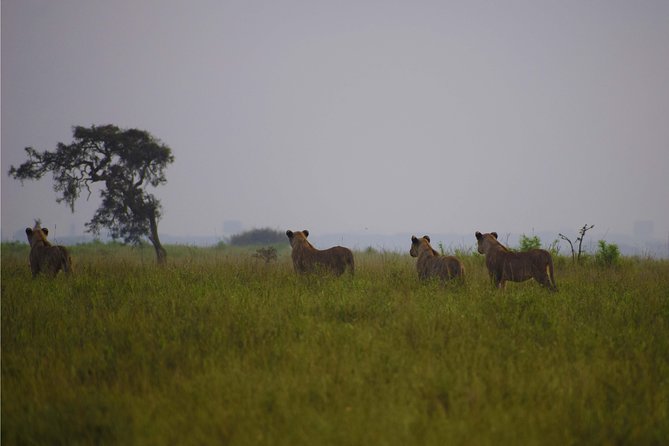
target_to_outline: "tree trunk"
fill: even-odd
[[[561,233],[559,233],[559,237],[565,240],[569,243],[571,250],[572,259],[572,263],[574,263],[576,261],[575,254],[575,250],[572,241],[567,237]]]
[[[156,253],[158,265],[164,265],[167,260],[167,253],[161,244],[159,239],[158,232],[158,227],[155,214],[152,214],[149,218],[151,232],[149,236],[149,240],[153,245]]]

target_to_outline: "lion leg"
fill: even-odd
[[[546,288],[551,289],[552,287],[548,279],[548,276],[546,272],[541,273],[535,277],[535,280],[542,286]]]
[[[497,271],[493,273],[494,282],[497,288],[502,290],[506,288],[505,287],[506,278],[504,277],[504,273],[502,269],[501,271]]]
[[[505,290],[505,284],[506,280],[503,275],[504,274],[499,273],[494,275],[494,282],[497,288],[501,290]]]
[[[458,267],[457,275],[456,279],[457,279],[463,283],[464,283],[465,279],[465,270],[463,265],[461,263]]]
[[[43,271],[51,277],[55,277],[62,268],[63,266],[61,262],[57,262],[59,263],[51,264],[47,264],[43,270]]]
[[[551,262],[547,262],[543,267],[538,269],[533,272],[533,278],[544,287],[551,291],[555,291],[557,289],[552,281],[552,266]]]
[[[54,277],[58,272],[60,268],[60,264],[54,265],[50,262],[48,258],[41,260],[39,267],[39,272],[49,277]]]
[[[461,277],[462,273],[461,268],[459,264],[455,263],[451,268],[450,264],[448,270],[449,276],[449,280],[452,279],[456,279]]]
[[[493,272],[489,271],[489,278],[490,282],[496,286],[497,285],[496,280],[495,274]]]
[[[59,246],[59,250],[61,254],[62,263],[61,263],[64,273],[68,274],[72,272],[72,262],[71,257],[69,253],[65,247]]]
[[[29,257],[29,264],[33,279],[34,278],[39,274],[40,269],[39,260],[34,256],[32,252],[31,251],[31,255]]]

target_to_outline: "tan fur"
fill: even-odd
[[[432,278],[438,278],[443,282],[456,278],[464,279],[465,270],[463,265],[460,260],[453,256],[446,256],[440,255],[430,246],[430,239],[427,235],[420,238],[412,236],[412,244],[410,250],[410,255],[417,258],[416,268],[420,279],[425,280]]]
[[[31,248],[29,256],[30,266],[33,277],[37,276],[41,272],[54,277],[61,269],[66,273],[72,272],[72,263],[70,255],[66,247],[61,245],[53,246],[47,239],[48,229],[40,227],[39,223],[36,223],[34,228],[26,228],[26,234]]]
[[[513,252],[509,250],[500,243],[495,232],[483,234],[475,232],[478,243],[478,252],[485,255],[487,268],[491,279],[499,289],[504,289],[506,281],[520,282],[532,278],[551,291],[557,291],[554,276],[553,260],[549,252],[542,249],[534,249],[524,252]]]
[[[295,272],[300,274],[313,272],[323,270],[331,272],[338,276],[344,273],[348,267],[351,276],[354,272],[354,261],[352,252],[348,248],[337,246],[324,250],[317,250],[307,239],[310,232],[306,230],[293,232],[289,230],[285,232],[289,239],[292,249],[291,255]]]

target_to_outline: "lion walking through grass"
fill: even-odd
[[[430,237],[426,235],[420,238],[413,236],[411,237],[412,244],[410,250],[410,255],[417,258],[416,268],[420,279],[425,280],[432,278],[438,278],[444,283],[452,279],[457,279],[464,280],[465,268],[459,259],[453,256],[445,256],[438,253],[430,246]]]
[[[551,291],[557,291],[557,287],[555,282],[553,261],[550,253],[542,249],[533,249],[523,252],[512,252],[498,241],[496,232],[483,234],[477,231],[475,235],[478,243],[478,252],[485,255],[487,269],[492,280],[499,289],[504,289],[506,281],[521,282],[532,278]]]
[[[345,247],[337,246],[323,250],[316,249],[307,239],[309,230],[297,231],[286,230],[286,234],[290,242],[292,249],[291,257],[295,271],[297,274],[314,272],[320,269],[331,272],[338,276],[342,275],[347,269],[352,276],[354,273],[354,259],[351,250]]]
[[[61,269],[66,273],[72,273],[72,261],[69,252],[65,246],[57,245],[53,245],[47,240],[48,232],[48,228],[42,228],[38,221],[33,228],[26,228],[26,233],[30,247],[29,261],[32,274],[34,278],[40,273],[44,273],[51,276],[55,276]]]

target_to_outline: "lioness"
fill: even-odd
[[[430,237],[426,235],[420,238],[413,236],[411,238],[412,244],[410,250],[410,255],[417,258],[416,269],[421,280],[427,280],[434,277],[439,279],[443,282],[456,278],[464,279],[465,270],[460,260],[452,256],[444,256],[439,254],[430,246]]]
[[[48,228],[41,228],[39,223],[36,223],[34,227],[25,230],[31,250],[29,256],[30,266],[33,277],[42,272],[54,277],[61,269],[66,273],[72,272],[72,263],[70,255],[66,247],[58,245],[54,246],[47,240]]]
[[[504,289],[506,280],[520,282],[533,278],[542,285],[553,291],[557,291],[553,271],[553,261],[549,252],[542,249],[534,249],[524,252],[512,252],[500,243],[497,239],[498,235],[494,232],[483,234],[477,231],[475,235],[478,242],[478,252],[485,255],[487,268],[491,278],[499,289]]]
[[[287,229],[286,234],[290,242],[292,249],[291,255],[295,272],[300,273],[314,272],[320,268],[332,272],[338,276],[344,273],[347,267],[352,276],[354,272],[354,261],[352,252],[348,248],[337,246],[324,250],[317,250],[307,239],[309,234],[308,230],[294,232]]]

